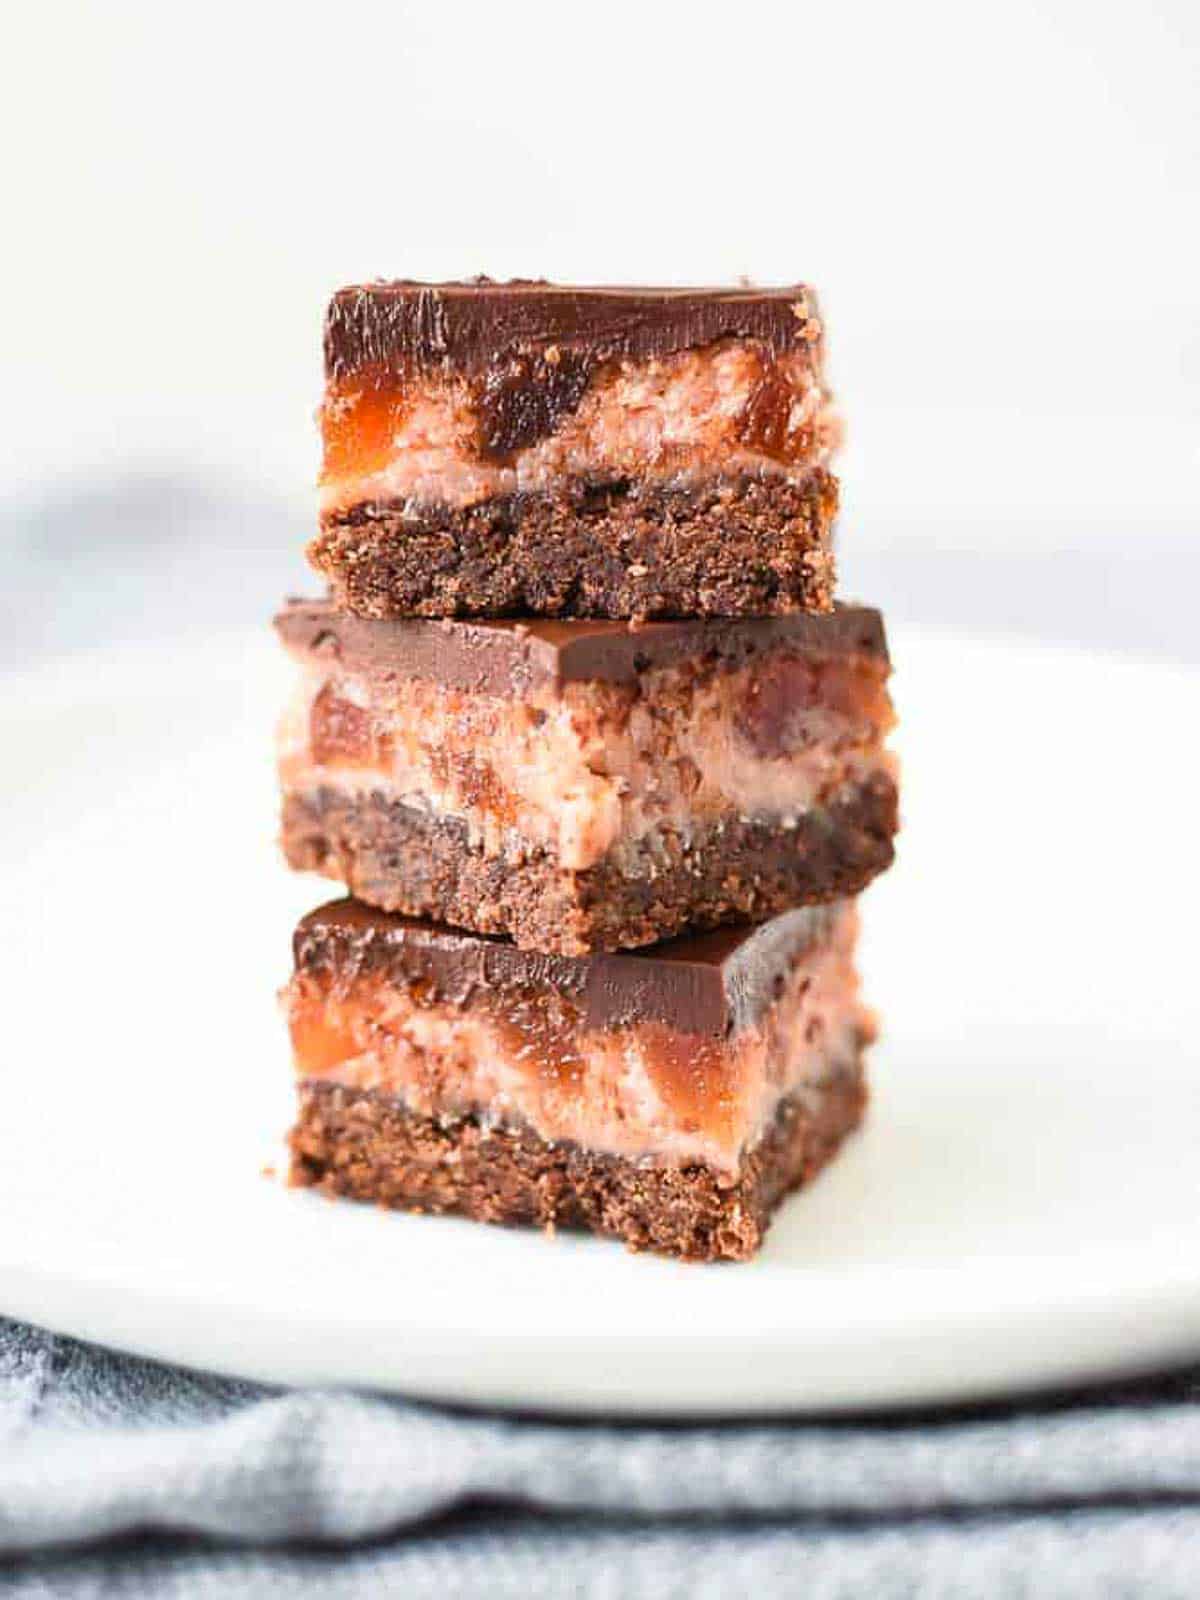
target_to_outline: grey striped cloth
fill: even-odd
[[[1193,1372],[1051,1401],[914,1418],[658,1427],[486,1417],[349,1393],[285,1392],[158,1366],[0,1320],[0,1593],[26,1596],[360,1596],[616,1597],[783,1596],[1189,1596],[1200,1594],[1200,1373]]]

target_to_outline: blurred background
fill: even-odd
[[[1191,0],[983,5],[531,5],[96,5],[50,0],[11,19],[0,99],[7,221],[0,270],[4,383],[0,661],[264,621],[283,593],[316,589],[299,553],[314,523],[321,313],[333,287],[377,276],[525,275],[597,282],[809,281],[820,289],[829,325],[832,375],[850,423],[842,533],[844,587],[902,619],[1004,630],[1197,661],[1196,594],[1200,557],[1200,8]]]

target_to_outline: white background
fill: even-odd
[[[515,1315],[532,1304],[510,1262],[527,1259],[567,1317],[603,1303],[645,1332],[643,1264],[577,1245],[601,1275],[566,1277],[538,1239],[437,1233],[365,1210],[307,1209],[257,1175],[282,1120],[288,1070],[270,989],[284,973],[291,916],[323,892],[281,870],[273,853],[268,616],[285,591],[316,587],[299,554],[314,522],[320,315],[336,285],[378,275],[543,274],[565,280],[808,280],[822,292],[836,384],[850,422],[840,554],[847,590],[883,606],[895,627],[906,815],[900,870],[870,892],[868,986],[887,1018],[870,1129],[774,1233],[759,1305],[795,1318],[774,1368],[753,1348],[719,1352],[772,1402],[812,1372],[813,1306],[824,1308],[827,1360],[853,1374],[847,1327],[893,1383],[911,1376],[913,1348],[940,1385],[991,1351],[989,1382],[1168,1354],[1195,1334],[1196,1201],[1194,675],[928,632],[1029,633],[1199,661],[1200,289],[1200,4],[1195,0],[1118,4],[655,5],[276,7],[156,3],[10,6],[0,53],[1,250],[0,664],[125,640],[134,658],[3,677],[7,865],[10,1060],[62,1069],[10,1073],[17,1141],[0,1171],[0,1256],[26,1261],[21,1313],[174,1357],[316,1378],[377,1328],[390,1364],[332,1373],[387,1382],[398,1319],[430,1305],[402,1273],[369,1269],[412,1232],[415,1270],[470,1289],[456,1324],[475,1332],[478,1361],[432,1330],[430,1388],[453,1393],[520,1347],[543,1384],[536,1346],[479,1338],[479,1284],[493,1274]],[[774,1292],[773,1272],[819,1267],[822,1249],[835,1279],[860,1283],[857,1325],[835,1293]],[[60,928],[104,906],[94,959],[63,988]],[[296,1260],[343,1272],[346,1296],[310,1274],[301,1287],[343,1310],[340,1337],[300,1306]],[[128,952],[148,925],[173,931],[163,956],[130,1005]],[[674,1373],[680,1327],[704,1333],[705,1315],[680,1313],[671,1263],[656,1263]],[[160,1137],[199,1072],[228,1087],[187,1106],[185,1138]],[[1142,1271],[1164,1263],[1184,1298],[1144,1293]],[[947,1299],[911,1270],[941,1253]],[[62,1124],[64,1089],[96,1117]],[[869,1275],[876,1262],[907,1269],[901,1289]]]
[[[829,322],[833,377],[850,422],[842,543],[847,584],[898,613],[1197,654],[1180,562],[1195,543],[1200,485],[1200,8],[1186,0],[1120,4],[649,4],[290,6],[59,3],[23,8],[8,24],[0,114],[8,222],[0,265],[5,390],[0,469],[14,529],[8,648],[102,638],[96,595],[149,629],[261,614],[280,590],[309,582],[297,554],[312,521],[321,311],[335,285],[374,276],[535,275],[590,281],[808,280],[820,289]]]

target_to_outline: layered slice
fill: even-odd
[[[291,865],[337,878],[368,904],[511,939],[523,947],[568,954],[640,946],[677,934],[854,894],[891,862],[897,807],[893,760],[883,741],[892,721],[886,645],[878,612],[841,606],[828,616],[654,623],[367,621],[342,614],[327,602],[292,602],[276,626],[301,667],[280,734],[284,851]]]
[[[574,288],[482,281],[433,285],[399,282],[350,287],[335,295],[326,320],[321,533],[308,551],[341,605],[367,617],[533,614],[621,618],[771,614],[830,609],[833,579],[830,543],[838,487],[828,468],[840,428],[822,377],[822,327],[812,290],[800,285],[772,290]]]
[[[456,1212],[487,1221],[582,1227],[618,1236],[630,1245],[698,1259],[741,1259],[755,1253],[779,1199],[817,1172],[860,1118],[865,1100],[861,1055],[874,1030],[860,999],[853,957],[858,919],[852,902],[804,908],[759,926],[693,936],[639,952],[577,958],[540,956],[514,946],[383,913],[345,899],[305,917],[295,935],[295,972],[285,995],[300,1099],[292,1141],[292,1182],[339,1195],[420,1211]]]

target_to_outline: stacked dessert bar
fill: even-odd
[[[327,314],[321,526],[309,557],[329,582],[329,599],[290,602],[276,622],[299,679],[280,734],[284,850],[291,866],[326,873],[352,893],[301,921],[287,1000],[299,1093],[291,1178],[335,1195],[498,1221],[587,1227],[641,1247],[702,1260],[753,1255],[780,1198],[815,1173],[862,1117],[864,1050],[873,1035],[855,975],[856,894],[891,862],[897,812],[886,641],[878,612],[834,602],[831,539],[838,489],[828,465],[839,431],[822,375],[823,333],[812,291],[585,289],[482,281],[458,284],[381,283],[340,291]]]

